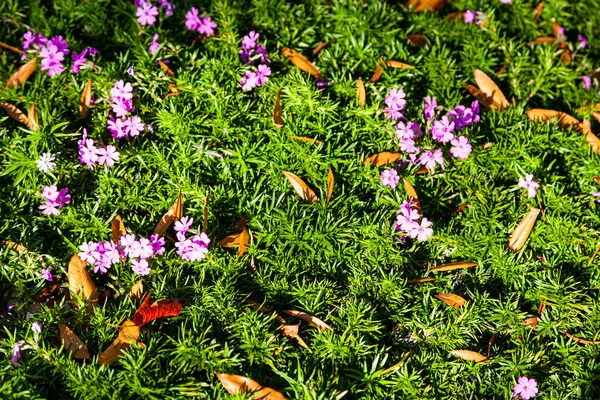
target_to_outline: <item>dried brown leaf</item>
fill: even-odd
[[[477,266],[477,263],[471,262],[452,262],[454,263],[450,263],[439,266],[429,270],[431,272],[435,272],[450,271],[458,269],[471,268]]]
[[[554,43],[556,42],[556,38],[554,37],[539,37],[535,39],[534,40],[527,43],[530,47],[531,45],[546,44]]]
[[[40,124],[39,123],[39,116],[35,103],[31,103],[31,104],[28,110],[28,116],[34,127],[34,129],[39,129]]]
[[[37,59],[33,58],[26,63],[17,70],[8,80],[6,86],[8,88],[13,88],[21,85],[25,83],[36,69],[37,67]]]
[[[217,246],[224,247],[234,247],[239,246],[239,242],[241,234],[242,233],[234,233],[227,236],[217,243]]]
[[[493,99],[485,94],[485,93],[475,86],[470,84],[462,84],[470,93],[472,95],[476,98],[484,110],[488,111],[492,109],[496,109],[493,103]]]
[[[565,331],[565,335],[575,342],[588,345],[593,345],[600,344],[600,340],[590,340],[582,339],[566,332]]]
[[[594,116],[598,122],[599,124],[600,122],[600,112],[592,112],[592,116]]]
[[[282,325],[280,328],[282,332],[287,338],[296,340],[300,346],[310,351],[309,347],[299,335],[299,328],[300,324],[296,325],[292,324],[293,325],[287,324],[286,325]]]
[[[553,110],[543,109],[531,109],[525,112],[529,119],[535,122],[545,122],[549,120],[554,120],[565,129],[569,129],[572,125],[575,130],[581,129],[579,121],[575,118],[570,115],[563,112]]]
[[[138,340],[140,332],[140,328],[131,321],[125,321],[123,325],[120,329],[118,337],[113,342],[105,351],[101,353],[98,359],[98,364],[111,364],[117,361],[123,351],[125,351],[134,343],[140,347],[143,347],[143,343],[139,342]]]
[[[170,69],[171,68],[162,61],[160,59],[158,62],[161,68],[169,77],[174,78],[175,76],[174,72]]]
[[[18,122],[23,124],[30,128],[30,129],[35,130],[36,126],[34,122],[29,119],[19,108],[9,103],[4,102],[0,102],[0,106],[9,114],[9,116]]]
[[[298,136],[292,136],[294,135],[288,137],[295,140],[302,141],[310,143],[314,143],[313,142],[319,145],[324,145],[324,142],[314,138],[310,138]]]
[[[572,60],[571,53],[566,42],[560,42],[557,47],[560,50],[562,50],[561,55],[561,61],[565,64],[570,64]]]
[[[397,61],[393,60],[389,60],[385,61],[386,66],[391,68],[406,69],[414,69],[415,67],[411,65]]]
[[[18,253],[29,253],[29,250],[24,246],[20,244],[7,240],[1,240],[0,243],[5,246],[9,247],[12,251],[14,251]]]
[[[304,312],[295,310],[282,310],[283,312],[301,319],[322,330],[332,330],[331,327],[321,320]]]
[[[546,298],[544,297],[542,297],[540,304],[537,311],[539,317],[540,316],[545,312],[547,306],[546,302]]]
[[[526,326],[532,326],[534,327],[534,329],[538,322],[538,318],[536,317],[533,317],[525,319],[523,325]]]
[[[15,52],[19,54],[23,54],[23,51],[20,49],[2,42],[0,42],[0,47],[2,47]]]
[[[410,284],[423,283],[435,281],[437,279],[434,277],[431,277],[427,278],[422,278],[410,279],[405,282],[408,284]]]
[[[312,50],[312,56],[314,57],[316,55],[328,44],[335,41],[335,39],[327,41],[325,41],[320,43],[317,47]]]
[[[378,81],[380,79],[383,72],[384,65],[382,62],[378,62],[374,73],[370,79],[369,81],[373,83]]]
[[[424,46],[429,46],[430,44],[429,40],[423,35],[419,34],[410,34],[406,35],[406,37],[407,41],[408,39],[410,45],[414,47],[421,48],[426,47]]]
[[[425,167],[423,166],[414,172],[415,175],[419,175],[426,174],[430,171]]]
[[[364,106],[366,101],[366,92],[364,84],[361,77],[359,77],[357,81],[357,83],[356,87],[358,104],[361,106]]]
[[[537,217],[541,210],[537,208],[531,208],[528,213],[521,221],[515,229],[508,242],[508,247],[515,252],[517,252],[523,247],[529,236],[531,232],[536,221]]]
[[[444,302],[457,309],[462,307],[467,303],[466,299],[465,299],[460,296],[448,293],[440,293],[435,296],[435,297]]]
[[[589,144],[592,149],[594,153],[600,154],[600,141],[598,137],[591,131],[591,125],[589,120],[584,119],[580,125],[582,132],[585,136],[585,141]]]
[[[282,171],[282,172],[286,178],[290,183],[298,195],[301,199],[310,203],[313,203],[319,200],[313,190],[309,188],[307,184],[300,178],[296,175],[290,172],[286,171]]]
[[[477,68],[474,72],[474,77],[477,84],[479,88],[487,97],[492,99],[492,104],[496,109],[500,110],[508,108],[510,104],[500,89],[494,81],[486,74],[482,71]]]
[[[120,215],[116,214],[112,220],[111,222],[112,238],[113,243],[117,243],[121,237],[127,234],[123,221]]]
[[[242,258],[240,257],[246,252],[247,248],[247,246],[249,243],[250,238],[249,233],[247,228],[244,228],[240,234],[238,244],[238,258]]]
[[[415,203],[415,207],[419,212],[421,211],[421,207],[419,199],[417,195],[416,191],[412,185],[407,179],[403,178],[403,182],[405,190],[410,201],[411,198],[416,204]]]
[[[81,340],[70,328],[63,324],[58,324],[59,330],[60,339],[65,349],[72,354],[74,358],[79,359],[91,359],[90,354],[87,347]]]
[[[48,282],[45,287],[44,287],[38,292],[34,295],[33,299],[38,302],[42,302],[57,292],[61,286],[64,280],[60,279],[55,280],[52,282]]]
[[[79,112],[81,117],[86,118],[89,112],[89,107],[91,106],[92,90],[92,80],[93,79],[89,78],[85,86],[81,96],[79,108]]]
[[[490,339],[488,345],[487,359],[488,358],[489,358],[491,353],[492,347],[494,344],[496,340],[497,336],[497,334],[493,334]]]
[[[561,32],[561,27],[555,20],[553,23],[553,32],[555,37],[559,42],[563,42],[566,41],[566,37],[564,33],[565,32]]]
[[[273,119],[274,125],[278,128],[282,128],[284,124],[284,122],[282,118],[282,108],[280,104],[280,96],[282,91],[282,87],[277,92],[275,105],[273,111]]]
[[[327,189],[326,202],[326,206],[327,206],[329,202],[333,192],[334,184],[334,176],[332,171],[330,167],[328,171]]]
[[[268,313],[272,311],[271,309],[264,307],[259,303],[251,299],[246,299],[245,302],[247,305],[256,310],[264,313]]]
[[[304,72],[310,73],[313,77],[317,79],[322,79],[323,75],[308,59],[301,54],[295,50],[288,48],[282,48],[282,53],[286,58],[290,58],[291,62]]]
[[[154,234],[159,234],[157,235],[162,236],[174,221],[178,221],[182,218],[183,212],[183,203],[182,192],[180,188],[177,199],[175,202],[163,216],[157,225],[154,231]]]
[[[411,6],[415,6],[412,10],[413,12],[434,11],[440,10],[446,5],[446,0],[408,0],[405,7],[409,8]]]
[[[78,297],[85,301],[91,303],[88,307],[88,311],[95,306],[98,300],[98,291],[88,272],[86,263],[82,261],[78,254],[74,254],[71,259],[68,266],[68,271],[69,291],[70,289],[72,299]]]
[[[216,373],[224,388],[232,395],[247,394],[254,394],[254,399],[269,400],[287,400],[287,398],[280,393],[270,388],[263,387],[255,381],[249,378],[243,376],[227,374],[228,373]]]
[[[456,356],[465,360],[471,361],[479,363],[480,362],[487,362],[491,361],[488,358],[481,354],[473,351],[467,350],[454,350],[450,353]]]
[[[368,162],[369,163],[374,166],[383,166],[392,163],[403,155],[400,153],[382,152],[373,155],[365,159],[364,162],[365,166]]]
[[[141,279],[135,283],[131,288],[129,294],[131,300],[138,300],[142,298],[144,289],[143,286],[143,279]]]
[[[540,17],[542,14],[544,5],[544,1],[541,1],[536,7],[533,12],[534,18],[533,17],[534,22],[538,22],[537,21]]]

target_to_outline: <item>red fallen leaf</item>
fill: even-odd
[[[180,314],[183,305],[174,299],[167,299],[156,302],[149,306],[147,306],[150,298],[150,294],[148,294],[140,307],[136,312],[132,320],[137,326],[142,326],[156,319],[177,316]]]

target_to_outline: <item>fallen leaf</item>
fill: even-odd
[[[526,326],[531,326],[535,327],[536,326],[538,322],[538,318],[536,317],[533,317],[525,319],[523,325]]]
[[[575,130],[581,129],[579,120],[566,113],[558,111],[545,109],[531,109],[525,112],[528,118],[534,122],[545,122],[549,120],[554,120],[561,126],[565,129],[569,129],[572,125]]]
[[[378,62],[376,68],[376,69],[369,81],[375,83],[373,82],[377,82],[381,77],[383,71],[384,65],[382,62]]]
[[[500,89],[494,81],[486,74],[482,71],[477,68],[474,72],[474,77],[477,84],[479,88],[487,97],[492,99],[492,104],[494,108],[500,110],[508,108],[510,104]]]
[[[0,47],[2,47],[10,50],[15,52],[19,54],[23,54],[23,51],[20,49],[2,42],[0,42]]]
[[[571,54],[567,44],[566,42],[560,42],[557,47],[560,50],[562,50],[561,57],[561,61],[565,64],[570,64],[572,60]]]
[[[546,298],[544,297],[542,297],[541,300],[540,305],[538,308],[537,312],[538,316],[541,316],[545,311],[547,306],[546,302]]]
[[[472,95],[476,98],[484,110],[488,111],[492,109],[496,109],[494,107],[492,98],[488,97],[485,93],[475,86],[470,84],[462,84],[470,93]]]
[[[428,173],[429,171],[425,166],[421,167],[413,173],[416,175],[420,175]]]
[[[471,361],[479,363],[480,362],[487,362],[491,361],[488,358],[481,354],[473,351],[467,350],[454,350],[450,353],[456,356],[465,360]]]
[[[470,201],[459,206],[454,210],[449,213],[450,215],[455,214],[457,214],[461,212],[471,204]]]
[[[429,46],[430,44],[429,40],[423,35],[419,34],[410,34],[406,35],[406,37],[407,41],[408,39],[410,45],[414,47],[421,48],[426,47],[424,46]]]
[[[132,319],[133,323],[140,327],[156,319],[177,316],[180,314],[183,305],[176,300],[170,299],[166,299],[160,302],[154,302],[151,306],[138,309]]]
[[[225,373],[216,373],[224,388],[232,395],[247,394],[254,394],[253,399],[268,400],[287,400],[287,398],[280,393],[270,388],[263,387],[255,381],[249,378],[237,375],[233,375]]]
[[[495,77],[497,77],[503,74],[503,72],[504,74],[507,68],[507,66],[508,65],[504,64],[499,71],[495,73]]]
[[[492,347],[496,340],[497,336],[498,335],[494,333],[490,338],[489,342],[488,343],[488,347],[487,358],[489,358],[491,353]]]
[[[64,281],[60,278],[52,282],[48,282],[45,287],[38,292],[34,295],[33,300],[38,302],[42,302],[57,292],[61,286]]]
[[[446,5],[446,0],[408,0],[405,7],[409,8],[411,6],[415,6],[412,10],[413,12],[434,11],[440,10]]]
[[[372,155],[364,160],[364,166],[368,163],[374,166],[383,166],[392,163],[403,155],[400,153],[383,152]]]
[[[407,179],[403,178],[402,177],[405,190],[409,199],[415,202],[415,207],[420,213],[421,211],[421,206],[416,191],[412,185]]]
[[[300,311],[292,310],[282,310],[283,312],[301,319],[322,330],[332,330],[331,327],[321,320],[304,312]]]
[[[31,103],[31,104],[28,110],[28,117],[32,123],[34,127],[33,129],[39,129],[40,124],[39,123],[39,116],[35,103]]]
[[[278,128],[282,128],[284,124],[284,122],[282,118],[282,108],[280,104],[280,96],[282,91],[282,87],[277,92],[275,105],[273,111],[273,119],[274,125]]]
[[[264,307],[259,303],[255,301],[250,299],[246,299],[245,302],[247,305],[256,310],[264,313],[268,313],[272,311],[271,309]]]
[[[143,279],[140,279],[132,286],[129,293],[130,299],[134,301],[137,300],[141,299],[143,294]]]
[[[98,291],[91,278],[88,272],[86,263],[81,260],[77,253],[71,257],[68,267],[68,273],[69,289],[71,293],[71,297],[74,301],[78,297],[84,301],[90,303],[87,309],[89,311],[97,304],[98,298]]]
[[[317,139],[304,137],[298,136],[287,136],[290,138],[295,140],[307,142],[311,143],[313,142],[319,145],[323,145],[324,143],[321,141]]]
[[[460,296],[448,293],[440,293],[435,296],[435,297],[444,302],[457,309],[462,307],[466,304],[466,300]]]
[[[36,69],[37,67],[37,59],[33,58],[18,69],[8,80],[6,86],[8,88],[13,88],[24,84],[29,78]]]
[[[282,48],[282,53],[286,58],[290,58],[292,63],[302,70],[302,71],[310,73],[314,78],[318,79],[322,79],[323,75],[308,59],[301,54],[295,50],[288,48]]]
[[[435,281],[437,279],[434,277],[431,277],[427,278],[422,278],[410,279],[405,282],[408,284],[410,284],[423,283]]]
[[[356,87],[358,104],[361,106],[364,106],[366,101],[366,92],[364,84],[361,77],[359,77],[357,81],[357,83]]]
[[[561,32],[561,27],[555,20],[553,23],[553,32],[556,39],[560,42],[562,42],[566,40],[566,36],[565,36],[564,32]]]
[[[591,125],[589,120],[585,119],[580,124],[581,131],[585,136],[585,140],[590,146],[595,153],[600,154],[600,141],[596,135],[591,131]]]
[[[81,96],[79,108],[79,112],[81,117],[85,119],[87,117],[89,110],[90,105],[91,107],[92,89],[92,80],[93,79],[89,78],[85,86]]]
[[[247,245],[249,244],[250,237],[247,228],[244,227],[244,228],[240,234],[238,244],[238,260],[245,253],[247,249]]]
[[[531,41],[526,44],[530,46],[532,45],[545,44],[555,43],[556,42],[556,38],[554,37],[539,37]]]
[[[332,171],[330,167],[328,171],[327,189],[326,202],[326,206],[327,206],[329,202],[333,192],[334,184],[334,176]]]
[[[334,41],[335,41],[335,39],[327,41],[323,42],[322,42],[314,49],[312,51],[312,55],[313,57],[319,53],[326,45]]]
[[[600,122],[600,112],[592,112],[592,116],[594,116],[598,122],[599,124]]]
[[[309,347],[299,335],[299,328],[300,324],[296,325],[292,324],[293,325],[286,324],[288,325],[282,325],[280,328],[282,332],[287,338],[296,340],[300,346],[310,351]]]
[[[312,203],[318,201],[316,194],[311,190],[303,180],[296,175],[290,172],[282,171],[283,174],[293,187],[296,192],[300,198],[307,202]]]
[[[239,242],[241,234],[242,233],[234,233],[227,236],[217,243],[217,246],[224,247],[234,247],[239,246]]]
[[[162,61],[160,59],[158,62],[161,68],[169,77],[174,78],[175,76],[174,72],[170,69],[171,68]]]
[[[7,240],[1,240],[0,243],[8,247],[13,251],[19,253],[29,253],[29,250],[24,246],[20,244]]]
[[[70,328],[63,324],[58,324],[59,330],[60,339],[63,345],[63,347],[77,359],[91,359],[90,354],[87,347],[81,340]]]
[[[120,329],[118,337],[113,342],[106,350],[99,355],[98,364],[111,364],[117,361],[123,351],[125,351],[134,343],[140,347],[143,347],[143,343],[139,342],[138,340],[140,333],[140,328],[132,321],[125,321]]]
[[[458,269],[469,268],[471,268],[477,266],[477,263],[471,262],[452,262],[454,263],[450,263],[439,266],[429,270],[431,272],[435,272],[450,271]]]
[[[116,214],[111,221],[112,239],[113,243],[118,243],[119,239],[123,236],[127,234],[123,221],[120,215]]]
[[[167,98],[179,95],[181,92],[176,83],[169,83],[168,88],[169,86],[170,94],[169,92],[166,96]]]
[[[23,124],[30,128],[30,129],[35,130],[36,128],[35,124],[17,107],[9,103],[4,102],[0,102],[0,106],[9,114],[9,116],[18,122]]]
[[[566,332],[565,331],[565,335],[575,342],[583,344],[592,345],[600,344],[600,340],[590,340],[582,339]]]
[[[529,236],[532,230],[538,215],[540,213],[540,209],[536,208],[531,208],[528,213],[521,221],[515,229],[508,242],[508,246],[513,252],[517,252],[523,247]]]
[[[183,217],[182,192],[180,188],[177,199],[167,212],[165,213],[156,227],[153,233],[162,236],[174,221],[178,221]]]
[[[533,12],[534,17],[533,19],[535,23],[538,19],[539,19],[542,14],[544,5],[544,1],[541,1],[536,7]]]
[[[386,61],[385,62],[386,66],[391,68],[406,69],[413,69],[416,68],[408,64],[397,61],[392,60],[388,60]]]

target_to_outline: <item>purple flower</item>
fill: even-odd
[[[111,107],[116,116],[120,118],[126,116],[128,112],[133,111],[133,105],[132,100],[125,99],[118,97],[113,99],[113,103],[111,103]]]
[[[428,96],[426,97],[425,98],[425,102],[424,111],[425,119],[428,120],[432,119],[435,115],[435,107],[437,107],[437,101],[435,97],[432,97]]]
[[[98,159],[97,161],[99,165],[107,164],[105,165],[110,168],[114,165],[115,161],[119,161],[120,157],[120,153],[116,151],[116,148],[112,145],[106,145],[108,146],[98,149]]]
[[[79,248],[82,251],[78,253],[80,259],[88,264],[93,264],[100,259],[100,254],[97,250],[98,244],[94,242],[90,241],[91,242],[81,244]]]
[[[591,88],[591,77],[586,75],[585,75],[583,77],[582,75],[583,83],[583,88],[586,90],[590,90]]]
[[[33,322],[31,328],[35,335],[38,335],[42,333],[42,325],[38,322]]]
[[[92,139],[85,139],[83,145],[79,143],[78,150],[79,158],[80,162],[84,163],[87,167],[93,170],[95,164],[98,160],[98,155],[99,149],[95,145],[95,141]]]
[[[156,21],[156,17],[159,13],[158,8],[154,6],[150,3],[145,2],[141,2],[140,6],[138,7],[136,12],[137,20],[142,26],[149,25],[153,25]]]
[[[134,66],[133,64],[127,69],[126,73],[130,76],[134,76]]]
[[[247,51],[254,48],[256,46],[256,42],[260,36],[260,34],[255,32],[256,31],[250,31],[248,35],[244,36],[242,42],[242,48]]]
[[[193,223],[194,219],[187,216],[183,216],[180,220],[175,222],[174,227],[174,229],[177,235],[179,241],[185,240],[185,236],[191,227]],[[179,239],[181,234],[184,239]]]
[[[214,35],[214,30],[217,26],[217,24],[211,20],[211,17],[203,17],[196,29],[199,34],[203,34],[209,36]]]
[[[190,11],[187,12],[185,16],[186,20],[185,24],[188,30],[196,30],[197,28],[201,23],[201,21],[198,15],[198,11],[199,10],[194,7],[192,7]]]
[[[450,153],[455,157],[462,159],[467,159],[472,150],[471,144],[467,138],[463,136],[458,136],[460,137],[454,138],[451,142],[452,146],[455,146],[450,149]]]
[[[537,383],[534,378],[530,379],[524,375],[518,379],[517,383],[514,387],[513,394],[513,399],[519,397],[524,400],[528,400],[536,396],[538,392]]]
[[[112,133],[114,138],[118,140],[122,139],[127,137],[127,132],[125,129],[125,124],[121,118],[116,118],[116,120],[113,116],[109,116],[109,119],[107,129]]]
[[[135,274],[139,276],[144,276],[148,275],[151,271],[148,261],[146,259],[140,258],[142,259],[135,259],[131,260],[131,267]]]
[[[381,183],[384,187],[386,186],[391,188],[395,188],[399,181],[399,177],[397,171],[394,169],[388,169],[390,170],[385,170],[381,172]]]
[[[258,86],[258,78],[256,73],[251,71],[246,71],[244,78],[243,76],[240,82],[242,85],[242,90],[245,91],[249,91],[253,89],[254,87]]]
[[[51,282],[53,281],[53,277],[50,270],[45,268],[41,270],[40,273],[44,279]]]
[[[479,122],[480,118],[479,113],[480,115],[480,109],[478,100],[474,100],[471,104],[471,106],[470,108],[473,114],[473,122],[471,123],[475,124]]]
[[[11,360],[13,366],[21,366],[17,363],[21,357],[21,347],[26,343],[22,340],[14,344],[12,351],[12,355]]]
[[[390,108],[382,110],[386,114],[384,118],[391,118],[395,120],[399,119],[403,116],[402,111],[406,103],[404,90],[400,89],[393,88],[388,91],[388,94],[384,100],[384,103]]]
[[[327,86],[327,83],[322,81],[318,81],[317,83],[316,81],[316,86],[319,88],[323,88]]]
[[[578,49],[583,49],[588,46],[588,41],[586,37],[584,35],[578,34],[578,40],[580,41],[578,44]]]
[[[161,46],[157,41],[159,34],[154,34],[152,41],[149,48],[149,52],[152,56],[153,55],[159,50]]]
[[[64,53],[60,51],[54,43],[48,42],[46,46],[40,51],[40,56],[42,59],[41,66],[41,70],[48,71],[48,76],[52,77],[53,76],[58,75],[62,73],[64,69],[62,62],[64,59]]]
[[[158,234],[155,234],[150,237],[150,240],[153,252],[154,253],[152,257],[154,257],[157,255],[163,255],[165,251],[165,246],[166,242],[164,238],[159,236]]]
[[[440,142],[447,142],[451,141],[454,137],[453,133],[455,126],[454,122],[449,121],[448,116],[443,116],[441,120],[435,121],[431,130],[432,135],[434,139]]]
[[[167,16],[171,16],[173,15],[173,11],[175,7],[175,5],[171,3],[170,3],[166,0],[158,0],[159,5],[163,8],[165,9],[165,13]]]
[[[600,197],[600,192],[593,192],[591,193],[592,197],[596,198]],[[598,202],[600,202],[600,198],[599,200],[595,200]]]
[[[128,234],[124,235],[120,238],[118,243],[120,248],[120,252],[122,255],[131,257],[130,253],[132,248],[137,242],[134,234]]]
[[[262,64],[258,66],[258,70],[256,73],[257,86],[261,86],[267,82],[268,80],[268,76],[272,75],[271,74],[271,70],[267,65],[263,64]]]
[[[85,57],[90,49],[86,48],[80,53],[73,52],[72,57],[73,63],[71,71],[72,74],[76,74],[76,73],[80,72],[82,66],[88,61]]]
[[[150,240],[146,238],[140,238],[139,242],[139,257],[143,259],[151,258],[154,256],[154,252],[153,247]]]
[[[422,242],[426,241],[430,237],[431,237],[433,233],[433,229],[429,228],[432,224],[427,218],[423,218],[420,224],[415,222],[410,231],[408,231],[408,235],[412,238],[417,238],[418,241]]]
[[[145,126],[142,122],[140,117],[134,115],[130,118],[123,121],[124,129],[127,134],[132,138],[138,136],[143,131]]]
[[[556,38],[558,42],[565,42],[566,40],[566,36],[564,33],[564,28],[563,26],[559,26],[557,29],[557,36]]]
[[[531,174],[526,174],[526,179],[519,178],[518,185],[519,186],[524,188],[528,190],[528,196],[529,198],[533,198],[536,196],[537,192],[537,188],[539,188],[539,184],[534,180],[533,179],[533,175]]]
[[[421,217],[417,209],[413,208],[414,204],[411,197],[411,202],[404,201],[399,210],[397,210],[396,227],[396,231],[404,231],[408,233],[413,230],[418,223],[416,221],[420,219]]]
[[[483,25],[487,18],[487,16],[485,13],[478,11],[476,13],[476,18],[477,20],[476,25],[480,26]]]
[[[268,53],[262,44],[258,44],[257,48],[256,49],[257,54],[260,56],[262,62],[265,63],[271,62],[271,60]]]
[[[118,80],[120,81],[115,82],[113,87],[110,91],[110,94],[113,100],[117,98],[128,99],[133,99],[133,88],[130,82],[125,83],[123,80]]]
[[[415,146],[415,142],[413,139],[405,138],[400,140],[400,149],[405,152],[410,153],[418,153],[421,149]]]
[[[178,248],[177,253],[181,256],[183,260],[190,261],[197,261],[201,260],[205,258],[208,251],[208,247],[210,240],[206,234],[203,231],[200,235],[196,235],[190,239],[181,240],[174,245]]]
[[[68,49],[68,45],[65,39],[61,38],[63,37],[59,35],[52,37],[49,42],[56,46],[59,52],[63,53],[64,55],[68,55],[69,51]]]
[[[475,18],[475,13],[472,13],[474,12],[470,10],[466,10],[463,15],[465,23],[470,24],[474,22]]]
[[[436,163],[440,165],[442,169],[445,169],[443,154],[441,149],[438,149],[433,152],[429,151],[425,151],[417,160],[420,164],[425,166],[428,170],[433,171],[435,168]]]
[[[48,215],[55,215],[59,214],[62,209],[65,205],[70,203],[71,196],[67,194],[69,188],[64,188],[58,191],[56,185],[46,186],[42,189],[42,197],[45,201],[45,203],[39,206],[39,209],[43,210],[43,214]]]
[[[46,173],[53,170],[55,166],[54,162],[55,158],[51,153],[43,153],[37,161],[36,159],[36,164],[38,169],[43,172]]]
[[[508,4],[512,3],[512,0],[500,0],[500,2],[504,4]]]
[[[412,128],[411,122],[407,122],[406,125],[404,122],[400,121],[395,127],[395,133],[398,140],[409,139],[414,139],[416,133]]]

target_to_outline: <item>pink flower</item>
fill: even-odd
[[[53,281],[53,277],[50,270],[45,268],[41,270],[40,273],[44,279],[51,282]]]
[[[583,77],[582,75],[583,83],[583,88],[586,90],[590,90],[591,88],[591,77],[589,76],[584,75]]]
[[[107,129],[112,133],[114,138],[118,140],[118,139],[122,139],[127,137],[127,132],[125,128],[125,124],[124,121],[120,118],[116,118],[116,119],[112,116],[110,116],[109,119]]]
[[[149,239],[145,238],[140,238],[139,243],[139,257],[144,258],[142,259],[151,258],[154,256],[154,252],[153,247]]]
[[[116,116],[120,118],[125,117],[128,113],[130,111],[133,109],[133,105],[131,100],[126,99],[118,97],[113,99],[113,103],[111,103],[111,107]]]
[[[80,259],[88,264],[93,264],[100,259],[100,254],[97,250],[97,243],[90,241],[91,242],[81,244],[79,248],[82,251],[78,253]]]
[[[196,29],[201,22],[200,18],[198,16],[198,11],[199,10],[192,6],[191,10],[186,13],[185,18],[186,18],[185,25],[186,26],[188,30],[196,30]]]
[[[467,159],[472,150],[471,144],[467,138],[463,136],[459,136],[451,141],[451,145],[455,146],[450,149],[450,153],[457,158],[463,159]]]
[[[124,127],[124,131],[131,137],[135,137],[139,135],[143,131],[145,126],[142,122],[140,117],[134,115],[130,118],[123,121]]]
[[[242,48],[247,51],[254,48],[256,46],[256,42],[261,34],[254,32],[256,31],[250,31],[248,35],[244,36],[242,42]]]
[[[130,253],[133,246],[137,243],[135,239],[135,235],[133,234],[128,234],[124,235],[120,238],[118,243],[120,247],[121,253],[126,256],[131,257]]]
[[[455,128],[454,122],[449,121],[448,116],[443,116],[441,120],[435,121],[431,130],[432,135],[434,139],[440,142],[447,142],[451,141],[454,137],[453,132]]]
[[[21,348],[24,344],[25,342],[26,341],[22,340],[18,342],[13,346],[12,353],[11,362],[13,366],[21,366],[18,362],[21,357]]]
[[[428,120],[432,119],[435,115],[435,107],[437,107],[437,101],[435,97],[432,97],[428,96],[426,97],[425,98],[425,102],[424,111],[425,119]]]
[[[258,82],[259,78],[256,73],[251,71],[247,71],[245,75],[241,80],[240,82],[242,85],[242,90],[247,91],[251,91],[254,87],[258,86]]]
[[[152,246],[153,253],[152,257],[154,257],[157,255],[163,255],[165,251],[165,244],[166,242],[164,238],[159,236],[158,234],[155,234],[150,237],[151,246]]]
[[[592,197],[596,198],[600,197],[600,192],[593,192],[591,193]],[[599,200],[595,200],[600,203],[600,199]]]
[[[64,59],[64,53],[60,51],[56,45],[50,42],[48,42],[46,46],[41,50],[39,54],[42,59],[41,66],[41,70],[48,71],[48,76],[53,76],[58,75],[62,73],[64,69],[62,62]]]
[[[174,229],[176,233],[186,235],[189,230],[191,226],[193,223],[194,219],[187,216],[183,216],[180,220],[175,222]]]
[[[475,13],[474,13],[470,10],[466,10],[463,15],[465,23],[470,24],[474,22],[475,18]]]
[[[413,124],[411,123],[409,121],[406,125],[404,122],[400,121],[395,127],[395,133],[398,140],[409,139],[414,139],[416,132],[411,128],[413,128]],[[414,125],[418,127],[418,126],[419,125],[415,124]]]
[[[485,13],[478,11],[476,13],[476,18],[477,20],[476,25],[480,26],[483,25],[487,18],[487,16]]]
[[[389,90],[384,102],[389,108],[383,110],[386,118],[391,118],[395,120],[400,119],[403,115],[401,111],[403,110],[406,102],[404,90],[400,89],[393,88]]]
[[[534,378],[530,379],[525,376],[523,376],[518,379],[517,383],[514,388],[513,395],[513,399],[519,397],[524,400],[528,400],[536,396],[538,392],[537,383]]]
[[[431,237],[433,233],[433,229],[429,228],[432,224],[427,218],[423,218],[420,224],[415,222],[411,229],[408,233],[411,238],[417,238],[418,241],[422,242],[426,241],[430,237]]]
[[[257,82],[257,86],[261,86],[267,82],[268,80],[268,76],[272,75],[271,74],[271,69],[266,65],[262,64],[258,66],[258,71],[256,72]]]
[[[149,52],[152,56],[153,55],[159,50],[161,46],[157,41],[159,34],[154,34],[152,41],[149,48]]]
[[[399,177],[397,171],[394,169],[388,169],[390,170],[385,170],[381,172],[381,185],[386,186],[391,188],[395,188],[399,181]]]
[[[500,2],[504,4],[508,4],[512,3],[512,0],[500,0]]]
[[[209,36],[214,35],[214,30],[217,26],[217,24],[211,20],[211,17],[205,17],[200,20],[200,22],[198,26],[197,26],[196,30],[199,34],[203,34]]]
[[[418,153],[421,149],[415,146],[415,142],[413,139],[405,138],[400,141],[400,149],[405,152],[410,153]]]
[[[584,35],[578,34],[578,40],[580,41],[577,47],[579,48],[577,49],[583,49],[588,46],[588,41],[586,37]]]
[[[156,21],[156,17],[159,13],[158,8],[154,6],[150,3],[142,2],[140,6],[138,7],[136,12],[137,20],[142,26],[149,25],[153,25]]]
[[[144,276],[148,275],[151,271],[149,267],[148,261],[146,259],[140,258],[142,259],[135,259],[131,260],[131,266],[134,273],[139,276]]]
[[[436,163],[440,165],[444,170],[445,168],[443,155],[441,149],[438,149],[433,152],[429,151],[425,151],[417,160],[420,164],[425,166],[428,170],[433,171],[435,168]]]
[[[88,168],[93,169],[95,164],[98,160],[98,153],[99,149],[95,145],[93,139],[86,139],[83,145],[79,143],[79,148],[78,152],[80,161],[85,164]]]
[[[33,322],[31,328],[35,335],[38,335],[42,333],[42,325],[38,322]]]
[[[107,167],[112,167],[116,161],[120,160],[120,153],[116,151],[116,147],[112,145],[108,145],[104,148],[98,149],[98,164],[101,165],[106,164]]]
[[[130,82],[125,83],[122,79],[114,83],[114,87],[110,89],[110,94],[113,100],[117,98],[128,99],[128,100],[133,98],[133,88]]]
[[[539,185],[536,181],[533,180],[533,175],[531,174],[526,174],[526,179],[519,178],[518,185],[519,186],[527,189],[528,191],[528,197],[533,198],[536,196]]]

